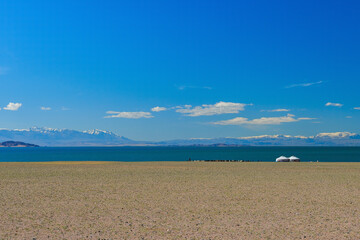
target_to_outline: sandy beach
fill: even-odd
[[[0,163],[0,239],[200,239],[360,239],[360,163],[224,163],[168,162],[131,163],[87,162],[57,163]]]

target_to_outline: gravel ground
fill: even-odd
[[[0,239],[200,239],[360,239],[360,163],[233,163],[175,162],[125,163],[75,162],[70,163],[0,163]]]

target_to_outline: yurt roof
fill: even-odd
[[[295,156],[292,156],[288,159],[299,159],[299,158]]]
[[[280,157],[276,159],[288,159],[288,158],[284,156],[280,156]]]

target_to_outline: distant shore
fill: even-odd
[[[25,142],[15,141],[6,141],[1,143],[0,142],[0,147],[22,147],[20,148],[25,147],[39,147],[39,145],[26,143]]]

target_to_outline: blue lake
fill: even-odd
[[[0,162],[31,162],[54,161],[126,161],[130,162],[149,161],[185,161],[190,158],[192,159],[205,160],[223,159],[230,160],[265,161],[273,161],[281,155],[289,156],[294,155],[298,157],[303,161],[338,162],[360,162],[360,147],[42,147],[38,148],[0,148]]]

